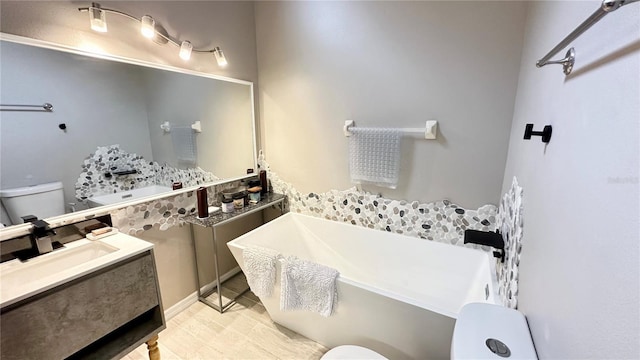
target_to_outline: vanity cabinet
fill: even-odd
[[[153,339],[165,327],[154,257],[151,249],[18,302],[1,309],[1,341],[0,356],[3,360],[18,359],[56,359],[73,358],[111,359],[123,356],[144,342]]]

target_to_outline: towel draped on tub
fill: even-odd
[[[280,307],[282,311],[293,310],[306,310],[318,313],[326,318],[331,315],[337,302],[337,295],[336,280],[339,274],[337,270],[323,265],[301,259],[294,256],[288,256],[282,266],[281,277],[281,290]]]
[[[256,296],[261,297],[268,297],[272,295],[273,290],[276,278],[276,262],[280,255],[276,250],[255,246],[247,246],[243,251],[243,259],[245,266],[245,274],[249,286]]]

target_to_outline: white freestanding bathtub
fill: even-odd
[[[135,200],[146,197],[173,191],[172,188],[158,185],[153,185],[115,193],[93,196],[87,199],[90,208],[102,206],[106,205],[110,205],[124,201]]]
[[[328,347],[351,344],[367,347],[391,359],[449,359],[451,339],[456,316],[464,304],[471,302],[497,303],[494,259],[489,254],[481,251],[439,243],[294,213],[289,213],[228,243],[229,248],[243,270],[242,249],[249,244],[275,249],[283,255],[293,255],[337,269],[340,273],[338,280],[338,302],[333,315],[326,319],[315,313],[304,311],[282,312],[279,307],[281,262],[277,266],[277,281],[272,297],[261,299],[273,321]]]

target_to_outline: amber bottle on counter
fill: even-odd
[[[264,195],[268,192],[268,188],[267,175],[266,170],[260,170],[259,175],[261,187],[262,187],[261,194]]]
[[[197,204],[198,217],[201,218],[205,218],[209,216],[208,209],[207,189],[205,187],[201,187],[196,190]]]

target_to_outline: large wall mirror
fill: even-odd
[[[155,187],[161,191],[170,190],[173,182],[183,182],[185,187],[240,177],[256,164],[256,146],[252,83],[185,70],[106,56],[99,56],[38,41],[0,33],[0,102],[3,106],[0,112],[0,186],[3,196],[11,196],[14,189],[61,182],[64,196],[58,212],[63,213],[132,199],[129,193],[106,202],[91,201],[105,195]],[[49,103],[54,107],[51,112],[43,108],[9,107],[5,105],[39,105]],[[2,224],[20,223],[9,219],[6,203],[3,198]],[[61,214],[35,214],[39,219]]]

